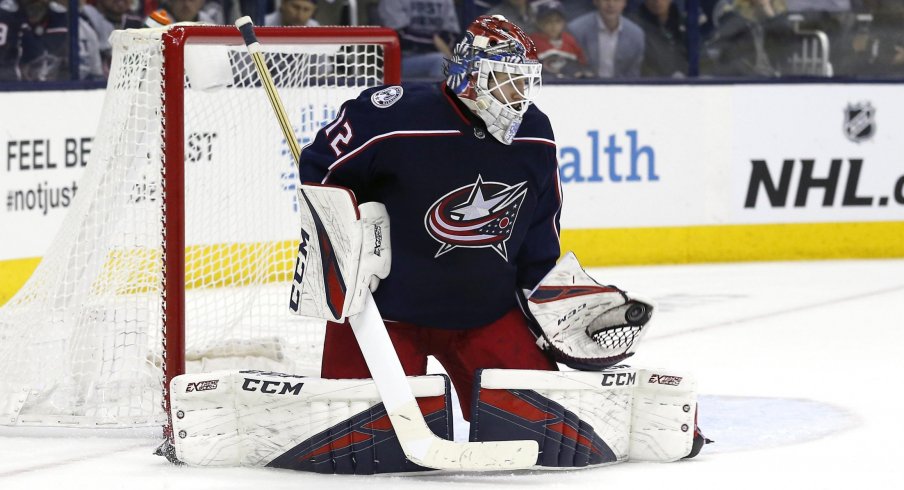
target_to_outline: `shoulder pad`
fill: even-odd
[[[524,115],[521,126],[516,137],[536,137],[550,139],[554,139],[551,124],[547,115],[540,110],[536,105],[532,104]]]

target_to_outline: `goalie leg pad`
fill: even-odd
[[[620,368],[603,372],[558,372],[486,369],[479,372],[479,384],[475,398],[471,426],[471,439],[475,441],[488,441],[512,439],[534,439],[540,445],[540,455],[536,465],[549,468],[564,468],[594,466],[625,461],[629,453],[631,406],[636,373],[631,368]]]
[[[537,465],[548,468],[560,468],[596,466],[630,460],[668,462],[695,455],[704,439],[695,430],[696,398],[695,379],[663,370],[635,369],[624,365],[599,372],[561,372],[487,369],[479,371],[471,425],[471,441],[492,441],[516,439],[534,439],[541,447]]]
[[[388,276],[391,263],[389,220],[384,206],[379,203],[368,203],[358,206],[352,192],[344,187],[316,185],[301,185],[298,190],[301,222],[299,249],[293,276],[289,305],[292,312],[304,316],[339,322],[360,312],[364,306],[365,290],[375,288],[379,280]]]
[[[637,374],[637,384],[634,394],[631,427],[631,448],[629,456],[631,460],[642,461],[668,462],[695,456],[705,439],[696,430],[697,403],[696,398],[696,381],[693,377],[664,370],[640,369]],[[695,440],[699,440],[699,445],[695,448]]]
[[[358,474],[391,473],[428,470],[406,460],[372,379],[334,380],[254,371],[223,371],[179,376],[171,384],[174,456],[180,462],[195,466],[264,466],[322,473]],[[450,392],[448,378],[434,375],[408,378],[429,428],[440,437],[452,439]]]

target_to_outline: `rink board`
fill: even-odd
[[[634,264],[904,256],[904,245],[901,241],[904,199],[904,141],[894,138],[904,126],[904,84],[756,84],[752,85],[544,86],[537,104],[550,118],[557,138],[563,194],[562,250],[574,250],[587,266]],[[0,189],[7,203],[0,211],[0,297],[1,305],[28,277],[64,219],[66,208],[91,151],[93,129],[102,109],[103,90],[88,91],[0,93],[0,105],[19,117],[0,122]]]

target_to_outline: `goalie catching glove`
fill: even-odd
[[[375,291],[380,280],[387,277],[391,263],[389,218],[384,205],[374,202],[357,205],[353,192],[343,187],[319,185],[301,185],[298,191],[301,219],[301,236],[290,296],[290,310],[296,314],[339,322],[362,311],[366,290]]]
[[[652,303],[628,294],[617,287],[600,285],[583,270],[574,254],[569,251],[527,296],[527,312],[533,321],[532,329],[538,337],[538,345],[553,356],[556,361],[580,370],[599,370],[613,365],[631,356],[645,332],[653,311]]]

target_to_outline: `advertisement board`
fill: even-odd
[[[904,228],[904,139],[896,138],[904,126],[904,84],[735,84],[731,85],[559,85],[543,87],[536,105],[549,116],[556,136],[564,197],[562,249],[575,251],[586,266],[646,263],[904,256],[904,245],[899,244]],[[0,212],[0,275],[7,291],[25,279],[62,224],[66,209],[78,190],[78,180],[90,158],[95,128],[103,108],[103,90],[84,91],[0,93],[4,116],[0,121],[0,187],[5,203]]]
[[[904,141],[896,137],[904,125],[904,86],[897,84],[738,84],[734,85],[546,86],[537,104],[550,116],[557,138],[565,202],[562,216],[563,247],[575,250],[582,261],[593,265],[902,256],[904,249],[898,239],[904,232]]]
[[[78,191],[78,182],[88,161],[103,103],[103,90],[87,91],[29,92],[0,92],[0,104],[3,116],[0,120],[0,188],[4,203],[0,216],[0,260],[37,257],[42,254],[61,225],[67,208]]]

